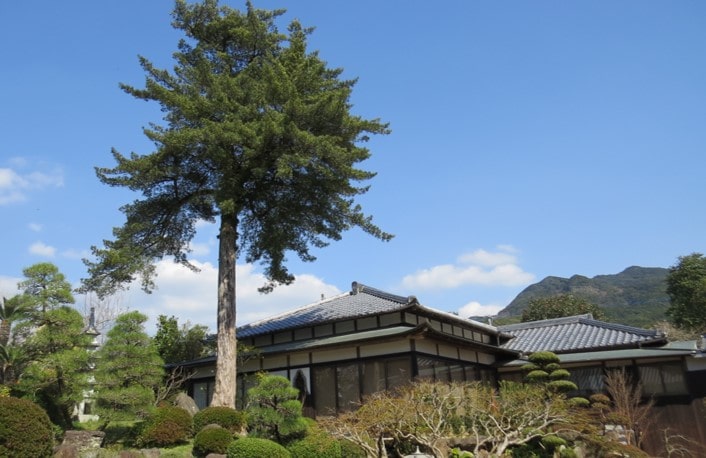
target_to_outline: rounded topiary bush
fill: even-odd
[[[295,441],[288,445],[287,448],[293,458],[342,458],[342,452],[340,443],[332,437],[320,431],[311,431],[308,435],[301,439]]]
[[[265,457],[272,458],[291,458],[291,455],[287,449],[275,442],[267,439],[244,437],[232,442],[227,449],[227,458],[261,458]]]
[[[11,397],[0,397],[0,457],[35,458],[51,457],[53,452],[53,432],[52,425],[46,412],[37,405],[28,400]]]
[[[232,408],[221,406],[211,406],[201,410],[194,415],[193,420],[194,431],[198,432],[207,425],[212,424],[218,425],[228,430],[232,433],[236,433],[242,430],[246,424],[246,416],[245,412],[236,410]]]
[[[590,402],[588,399],[581,397],[573,397],[568,399],[568,402],[569,406],[573,407],[582,408],[587,408],[591,406]]]
[[[156,409],[145,422],[141,430],[138,440],[138,444],[142,446],[147,446],[166,447],[179,444],[187,441],[192,436],[192,419],[189,413],[183,408],[172,406],[164,406]]]
[[[569,380],[552,380],[548,385],[552,390],[563,393],[568,393],[566,392],[574,391],[578,389],[577,385],[573,382]]]
[[[196,435],[193,442],[193,455],[199,457],[205,456],[210,453],[225,454],[229,445],[233,440],[233,436],[231,432],[224,428],[215,425],[203,428]]]

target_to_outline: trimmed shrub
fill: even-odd
[[[138,444],[142,446],[168,447],[186,442],[192,436],[192,419],[189,413],[185,409],[173,406],[165,406],[157,408],[145,422],[140,433],[138,440]]]
[[[332,437],[320,431],[311,431],[308,435],[301,439],[294,441],[286,447],[293,458],[342,458],[342,452],[340,443]]]
[[[571,407],[574,407],[587,408],[591,406],[590,402],[588,399],[581,397],[573,397],[568,399],[568,402]]]
[[[573,382],[569,380],[554,380],[548,383],[548,387],[557,392],[564,393],[571,391],[574,391],[578,389],[577,385]]]
[[[227,458],[261,458],[265,457],[272,458],[291,458],[291,455],[287,449],[273,441],[266,439],[248,437],[244,437],[235,440],[227,447]]]
[[[206,425],[213,424],[219,425],[232,433],[240,432],[246,425],[246,416],[245,412],[222,406],[207,407],[201,410],[194,415],[193,420],[194,432],[200,432]]]
[[[201,429],[196,435],[193,442],[193,455],[199,457],[204,457],[210,453],[225,454],[230,443],[234,440],[231,432],[224,428],[215,425],[212,427],[206,427]]]
[[[36,458],[51,457],[53,453],[53,428],[48,416],[44,410],[34,403],[28,400],[11,397],[0,397],[0,457],[27,458]]]

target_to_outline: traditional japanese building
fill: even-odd
[[[395,387],[416,379],[429,379],[443,381],[484,381],[494,384],[503,379],[519,380],[524,376],[521,367],[532,352],[544,350],[556,353],[583,395],[603,391],[605,371],[615,368],[623,368],[642,385],[644,394],[655,399],[659,408],[693,437],[705,438],[703,398],[706,394],[706,355],[700,341],[670,342],[662,332],[600,321],[584,315],[496,327],[424,306],[414,296],[402,297],[354,282],[351,291],[238,328],[238,342],[252,348],[238,367],[238,401],[243,400],[245,391],[254,383],[254,374],[262,371],[287,377],[300,391],[307,416],[327,415],[356,407],[370,393]],[[200,408],[208,405],[214,386],[215,357],[208,357],[183,365],[194,370],[189,391]]]
[[[248,376],[261,371],[286,376],[301,390],[307,412],[316,414],[329,413],[353,408],[367,394],[397,386],[417,378],[429,378],[437,380],[475,380],[496,381],[498,364],[519,358],[520,352],[502,347],[513,337],[495,327],[423,306],[414,296],[402,297],[354,282],[351,291],[283,314],[240,327],[237,331],[239,343],[257,349],[239,368],[239,397],[250,385]],[[198,405],[204,407],[212,393],[215,358],[206,358],[189,364],[198,370],[192,381],[192,394]]]

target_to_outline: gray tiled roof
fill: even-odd
[[[529,353],[544,350],[559,353],[594,351],[602,349],[633,348],[638,348],[643,345],[665,343],[667,338],[662,332],[595,320],[590,314],[501,326],[497,329],[515,337],[504,344],[503,348]]]
[[[321,324],[338,320],[354,318],[396,311],[418,304],[417,299],[413,296],[405,297],[395,295],[354,282],[351,291],[340,295],[325,299],[315,303],[278,315],[239,327],[237,331],[238,337],[247,337],[316,324]]]
[[[463,318],[453,314],[422,306],[415,296],[399,296],[370,287],[357,282],[353,282],[351,291],[287,312],[239,327],[236,334],[240,338],[254,336],[337,321],[387,313],[413,308],[423,311],[427,315],[436,317],[445,321],[457,322],[476,327],[494,335],[500,334],[498,328],[479,322]],[[510,337],[501,334],[502,339]]]

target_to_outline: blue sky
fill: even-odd
[[[360,202],[382,228],[397,236],[386,244],[355,230],[316,253],[316,263],[302,263],[290,256],[289,268],[298,277],[295,284],[263,297],[255,292],[262,282],[260,266],[239,264],[238,314],[240,324],[349,290],[352,280],[402,295],[416,295],[424,305],[468,315],[493,313],[508,304],[523,288],[547,276],[615,274],[632,265],[670,267],[680,255],[706,251],[705,172],[706,168],[706,3],[695,1],[475,1],[407,2],[360,0],[355,2],[260,0],[253,3],[263,9],[286,8],[281,29],[293,18],[316,28],[309,43],[331,67],[344,67],[344,76],[360,78],[352,96],[353,113],[389,122],[393,133],[370,141],[373,157],[362,166],[379,173]],[[136,58],[142,54],[161,67],[169,67],[180,34],[170,27],[171,0],[55,1],[0,2],[3,64],[0,74],[0,208],[2,219],[0,293],[11,297],[23,268],[42,261],[54,262],[74,285],[86,274],[81,259],[124,221],[118,207],[138,196],[100,184],[92,167],[114,165],[109,151],[148,153],[153,150],[140,128],[162,118],[157,106],[128,97],[118,87],[120,81],[140,87],[145,80]],[[133,291],[112,299],[118,307],[142,310],[153,318],[162,313],[215,328],[216,228],[203,224],[194,243],[194,260],[203,270],[196,276],[168,262],[159,263],[158,290],[149,296]],[[78,309],[94,303],[94,299],[77,296]],[[225,5],[243,9],[244,2],[221,1]]]

